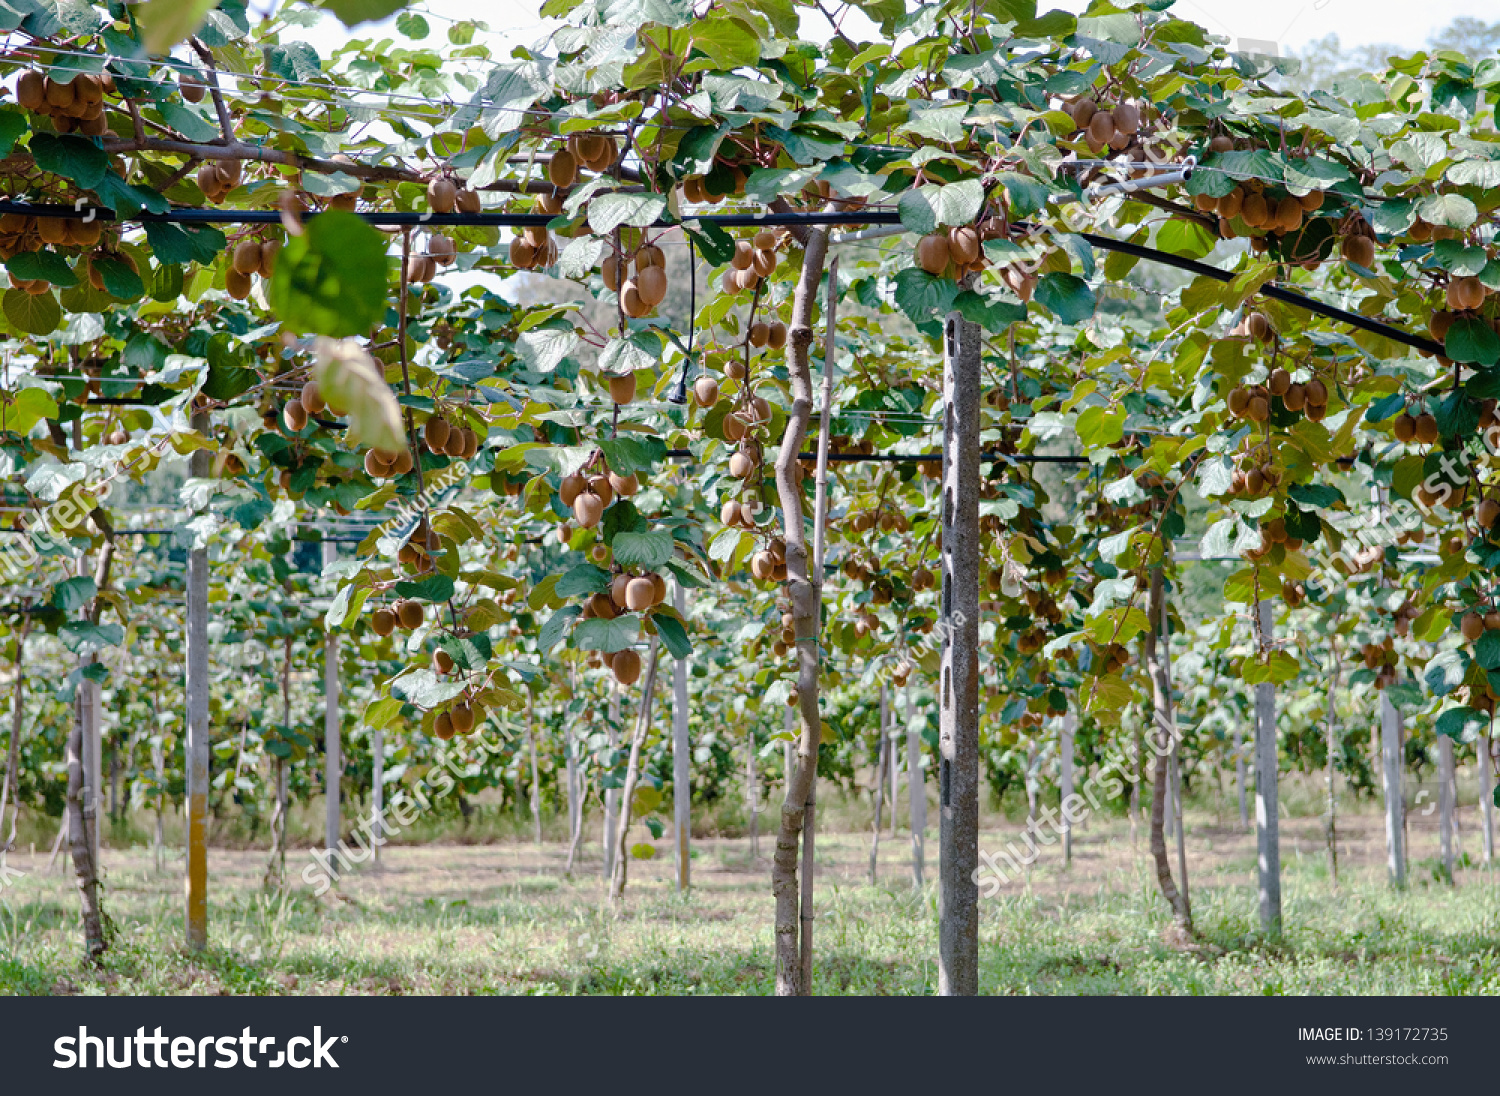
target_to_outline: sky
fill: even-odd
[[[1429,36],[1463,15],[1490,22],[1500,18],[1496,0],[1313,0],[1178,0],[1173,12],[1230,39],[1253,40],[1255,52],[1271,53],[1263,44],[1276,43],[1278,54],[1298,49],[1329,34],[1337,34],[1345,46],[1379,43],[1397,44],[1414,52],[1425,45]],[[447,20],[477,19],[490,25],[492,43],[528,44],[543,35],[550,26],[537,15],[541,0],[428,0],[423,9],[432,16],[433,30],[441,35]],[[347,34],[330,18],[327,24],[308,33],[315,46],[335,46]],[[1087,7],[1088,0],[1039,0],[1039,9],[1058,7],[1077,13]],[[356,28],[358,36],[395,34],[393,21]],[[809,27],[806,32],[811,38],[819,28]]]

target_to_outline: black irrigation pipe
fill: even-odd
[[[908,463],[941,462],[943,457],[942,453],[916,454],[862,454],[829,452],[826,458],[831,462],[873,462]],[[983,453],[979,454],[981,461],[1013,461],[1018,463],[1089,464],[1089,458],[1054,455],[1008,454],[993,452]],[[689,449],[668,449],[664,455],[668,458],[687,458],[693,455]],[[814,452],[799,454],[798,460],[816,461],[818,455]]]
[[[1332,306],[1274,284],[1266,284],[1257,291],[1268,297],[1392,340],[1418,350],[1445,357],[1446,349],[1437,342],[1382,322]],[[1223,283],[1230,283],[1237,275],[1199,261],[1116,239],[1082,232],[1082,237],[1093,246],[1126,254],[1214,279]]]
[[[121,218],[109,209],[0,201],[0,213],[80,219],[131,220],[149,223],[218,224],[276,224],[282,221],[281,211],[180,208],[161,214],[143,211]],[[899,212],[887,210],[857,210],[853,211],[811,211],[757,214],[703,214],[678,221],[658,221],[656,227],[685,225],[694,221],[726,227],[817,225],[833,226],[901,225]],[[1258,292],[1268,297],[1431,354],[1446,356],[1446,348],[1433,340],[1316,300],[1274,284],[1260,286]],[[456,226],[543,227],[557,218],[544,214],[490,213],[471,214],[461,213],[442,214],[394,211],[357,213],[368,224],[390,226]],[[1237,276],[1206,263],[1094,233],[1079,234],[1093,246],[1172,267],[1227,283]],[[311,211],[303,217],[317,216]]]

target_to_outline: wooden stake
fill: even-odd
[[[904,713],[907,730],[907,754],[909,809],[909,826],[911,830],[913,885],[920,890],[924,884],[924,868],[926,809],[925,781],[922,766],[922,746],[920,732],[913,723],[912,702],[912,687],[908,685],[903,689],[904,699]]]
[[[676,890],[685,894],[691,887],[691,748],[689,737],[689,659],[675,659],[673,670],[672,748],[673,756],[673,804],[676,871]],[[687,606],[685,588],[678,582],[674,587],[674,607],[686,619]]]
[[[1260,916],[1262,930],[1270,935],[1280,935],[1282,928],[1282,915],[1279,849],[1278,785],[1279,773],[1276,716],[1275,686],[1270,682],[1260,682],[1255,687],[1256,709],[1255,740],[1255,790]],[[1257,601],[1258,648],[1263,651],[1268,649],[1273,636],[1273,606],[1269,598]]]

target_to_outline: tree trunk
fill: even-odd
[[[1479,769],[1483,861],[1487,865],[1492,864],[1494,859],[1494,831],[1493,822],[1494,804],[1493,797],[1494,779],[1491,737],[1486,734],[1479,736],[1476,754],[1476,759]]]
[[[872,886],[878,881],[878,857],[880,841],[885,773],[888,757],[887,715],[888,710],[887,687],[882,683],[879,696],[879,725],[873,786],[872,790],[873,806],[872,842],[869,865],[869,881]],[[891,807],[894,813],[894,802]]]
[[[618,828],[620,791],[615,788],[606,788],[603,793],[604,811],[602,842],[603,859],[602,872],[606,883],[612,883],[614,872],[614,856],[616,832]],[[607,726],[606,730],[610,755],[609,771],[613,770],[614,756],[619,746],[619,727],[622,710],[619,684],[611,677]]]
[[[343,766],[339,704],[340,692],[340,637],[330,629],[325,635],[324,666],[325,808],[325,845],[329,852],[329,873],[334,872],[332,851],[337,847],[341,836],[341,786]],[[325,569],[337,559],[337,545],[330,541],[323,541],[322,557]]]
[[[154,861],[156,873],[161,873],[164,869],[164,809],[165,787],[165,753],[163,745],[159,739],[152,742],[151,749],[153,770],[155,777],[153,795],[155,819],[154,844]]]
[[[1172,911],[1175,929],[1186,938],[1194,934],[1190,907],[1186,891],[1178,889],[1173,879],[1165,835],[1171,757],[1176,743],[1175,709],[1168,665],[1165,659],[1163,625],[1165,614],[1164,578],[1159,568],[1152,574],[1148,615],[1152,624],[1143,639],[1146,665],[1152,685],[1154,758],[1152,765],[1153,788],[1149,833],[1149,842],[1160,890]]]
[[[288,807],[286,761],[278,755],[273,763],[274,803],[270,828],[272,843],[264,880],[264,886],[280,888],[285,885],[285,839]],[[281,679],[283,707],[283,730],[290,731],[291,721],[290,674],[294,638],[288,635],[284,641],[284,658]],[[329,868],[333,870],[331,853]]]
[[[67,775],[67,822],[70,850],[81,900],[82,914],[87,955],[95,963],[107,947],[98,895],[97,873],[88,839],[84,816],[90,790],[85,785],[83,754],[83,728],[81,719],[76,719],[67,739],[66,757]]]
[[[1260,916],[1263,932],[1279,936],[1282,926],[1279,845],[1278,787],[1279,771],[1275,695],[1275,687],[1270,681],[1256,684],[1255,765],[1256,787],[1255,795],[1258,859]],[[1273,636],[1273,606],[1268,599],[1257,601],[1257,622],[1260,650],[1267,650]]]
[[[88,678],[80,678],[75,695],[75,712],[80,725],[84,774],[85,801],[81,812],[91,856],[91,862],[96,870],[100,864],[100,815],[105,802],[102,774],[99,716],[101,701],[99,685]],[[98,663],[97,655],[90,655],[79,660],[79,669]]]
[[[543,843],[543,837],[541,815],[541,797],[538,758],[536,744],[532,700],[528,693],[526,716],[526,732],[531,774],[529,794],[530,808],[533,820],[534,842],[539,849]]]
[[[1392,886],[1400,889],[1405,887],[1404,812],[1402,729],[1399,714],[1386,691],[1381,691],[1381,725],[1382,787],[1384,796],[1388,878]]]
[[[18,791],[19,753],[24,724],[24,648],[31,626],[30,599],[23,599],[21,608],[22,618],[21,627],[14,635],[15,648],[14,661],[15,676],[11,725],[4,776],[0,781],[0,879],[4,878],[5,857],[15,842],[19,812]],[[8,833],[6,823],[7,808],[13,808]]]
[[[746,771],[746,799],[749,816],[749,839],[750,859],[752,867],[759,859],[758,836],[758,816],[760,812],[758,781],[755,760],[755,747],[753,726],[747,734]]]
[[[1130,837],[1133,853],[1138,843],[1138,830],[1142,806],[1141,793],[1144,780],[1144,749],[1143,732],[1140,726],[1132,721],[1132,729],[1135,750],[1132,762],[1134,773],[1134,779],[1131,784],[1129,808]]]
[[[676,882],[678,893],[685,893],[690,889],[691,803],[691,746],[689,738],[689,701],[688,686],[689,662],[686,658],[673,660],[673,794]],[[686,617],[686,595],[681,583],[676,583],[674,591],[674,605],[680,615]]]
[[[379,839],[384,837],[384,742],[382,729],[374,729],[371,733],[372,771],[371,806],[372,828],[371,868],[379,869],[383,842]]]
[[[621,791],[617,830],[613,837],[614,847],[611,899],[618,903],[623,897],[627,880],[629,855],[628,836],[631,823],[633,795],[639,778],[641,750],[650,727],[658,663],[659,643],[658,637],[652,636],[635,730],[632,737],[624,786]]]
[[[1236,773],[1236,785],[1241,829],[1247,833],[1250,829],[1247,798],[1247,774],[1243,748],[1243,740],[1240,727],[1236,724],[1233,731],[1233,743]]]
[[[978,890],[975,876],[978,867],[979,589],[980,328],[956,311],[946,317],[943,377],[944,441],[942,469],[941,622],[944,630],[939,683],[940,733],[939,994],[974,995],[978,993]]]
[[[1077,714],[1070,710],[1064,715],[1059,731],[1060,779],[1060,810],[1065,813],[1060,814],[1064,868],[1071,868],[1073,838],[1071,824],[1066,813],[1068,801],[1074,793],[1074,741],[1077,723]]]
[[[1336,887],[1338,882],[1337,822],[1336,815],[1336,761],[1339,749],[1336,718],[1336,701],[1340,666],[1336,640],[1331,650],[1332,674],[1328,693],[1327,708],[1326,750],[1327,754],[1326,777],[1326,809],[1327,813],[1325,830],[1328,867],[1331,881]]]
[[[207,800],[209,788],[209,740],[208,561],[206,548],[192,548],[188,554],[186,589],[187,630],[186,643],[186,734],[184,743],[186,788],[186,941],[190,950],[197,951],[207,947]],[[195,450],[190,458],[190,475],[199,480],[211,475],[213,454],[207,450]],[[208,412],[197,412],[192,419],[193,430],[206,437],[211,433]]]
[[[900,738],[895,735],[895,717],[894,696],[889,701],[887,717],[884,721],[885,727],[883,734],[887,738],[888,772],[890,777],[889,806],[890,835],[893,839],[897,836],[898,818],[900,763]]]
[[[778,495],[782,513],[788,579],[786,585],[794,620],[798,668],[796,699],[802,725],[794,770],[782,806],[772,877],[772,890],[775,900],[776,993],[789,997],[810,991],[810,973],[803,964],[811,961],[811,911],[799,900],[802,896],[798,883],[798,843],[805,819],[811,819],[821,728],[819,696],[822,560],[809,569],[802,494],[797,478],[797,460],[810,423],[812,400],[810,353],[815,296],[821,280],[827,248],[827,234],[822,228],[812,227],[803,235],[803,262],[795,290],[787,359],[791,404],[775,466]],[[804,867],[810,898],[812,835],[810,826]],[[826,467],[826,427],[819,437],[819,464]],[[831,323],[824,370],[832,371],[832,329]],[[830,278],[830,301],[835,300],[836,266]],[[814,520],[815,535],[821,547],[821,522]]]
[[[911,685],[904,688],[904,711],[907,730],[907,754],[909,809],[909,825],[912,837],[912,865],[914,886],[919,889],[924,886],[924,864],[926,811],[925,782],[922,766],[922,754],[920,732],[914,726],[912,718]]]
[[[1440,856],[1444,879],[1451,886],[1454,882],[1454,844],[1453,837],[1455,810],[1454,779],[1455,768],[1453,742],[1448,735],[1438,734],[1437,739],[1439,762],[1439,783]]]

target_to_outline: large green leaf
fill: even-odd
[[[1082,323],[1093,316],[1096,305],[1095,291],[1083,280],[1075,275],[1055,272],[1041,275],[1035,293],[1035,299],[1050,310],[1062,322],[1072,324]]]
[[[385,240],[379,232],[352,213],[333,210],[310,220],[301,236],[292,236],[280,252],[268,295],[270,306],[286,326],[294,331],[340,337],[365,334],[382,319],[387,305],[389,287]]]
[[[610,653],[630,648],[636,643],[639,632],[639,618],[633,614],[626,614],[610,619],[596,617],[580,622],[574,630],[573,636],[576,646],[585,650],[595,650]]]
[[[102,182],[108,170],[108,158],[104,151],[87,138],[40,133],[35,133],[28,144],[38,168],[71,180],[85,189],[92,190]]]
[[[626,193],[611,192],[594,198],[589,202],[588,223],[593,232],[603,235],[621,226],[647,227],[655,223],[666,210],[666,198],[658,194]]]
[[[662,531],[640,533],[634,532],[623,532],[616,534],[610,545],[615,561],[625,567],[655,568],[663,566],[673,555],[673,540],[669,533]]]
[[[6,318],[17,330],[30,335],[47,335],[56,329],[61,321],[61,309],[56,299],[50,292],[35,296],[18,289],[11,289],[6,291],[0,305]]]
[[[135,16],[141,28],[144,49],[147,54],[162,55],[193,34],[203,22],[209,11],[217,6],[217,0],[147,0],[135,8]]]
[[[914,233],[925,234],[931,233],[939,226],[954,226],[970,224],[976,219],[984,200],[984,191],[978,179],[968,179],[947,185],[929,185],[906,191],[898,201],[898,209],[903,226]]]

